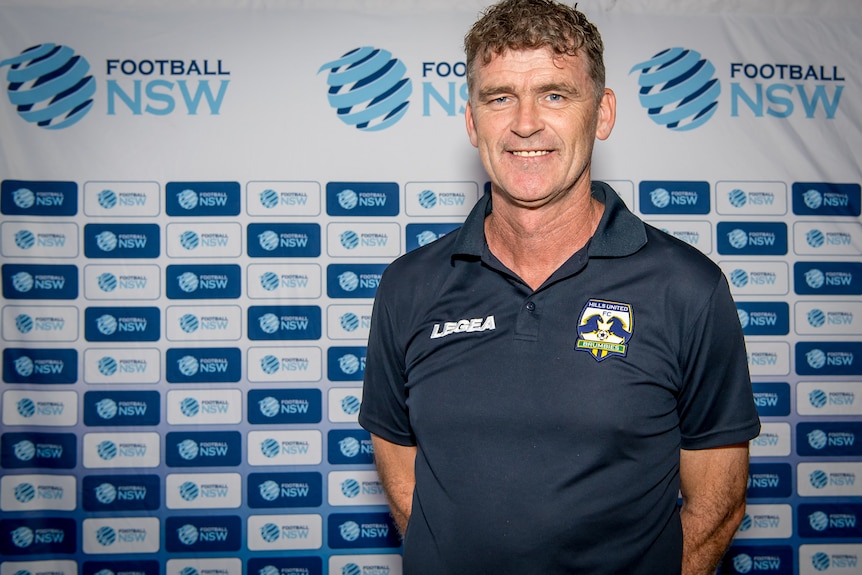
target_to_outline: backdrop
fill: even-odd
[[[399,545],[373,465],[369,436],[356,425],[371,306],[381,272],[391,259],[456,228],[488,183],[463,128],[465,85],[461,38],[486,1],[175,2],[2,1],[0,10],[0,186],[2,277],[2,433],[0,437],[0,575],[394,575],[401,574]],[[593,175],[612,184],[636,214],[713,257],[730,279],[745,335],[763,431],[752,443],[748,511],[724,566],[724,573],[859,574],[862,543],[862,227],[860,200],[862,6],[854,2],[703,3],[585,1],[581,6],[604,32],[608,78],[620,105],[615,133],[597,146]]]

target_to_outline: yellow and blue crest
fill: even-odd
[[[613,356],[626,356],[629,341],[633,332],[633,313],[631,304],[595,299],[590,299],[582,310],[577,326],[578,338],[574,349],[591,353],[596,360],[600,361]]]

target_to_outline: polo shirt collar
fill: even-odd
[[[603,182],[593,181],[591,187],[592,195],[605,205],[604,213],[590,242],[588,250],[589,257],[622,257],[633,254],[647,242],[644,223],[627,208],[622,200],[611,187]],[[485,245],[484,220],[492,210],[491,193],[485,193],[476,204],[458,232],[451,257],[466,256],[481,257]]]

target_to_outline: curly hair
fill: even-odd
[[[550,48],[555,54],[573,56],[582,50],[589,66],[589,74],[593,82],[597,102],[601,99],[605,86],[605,70],[603,58],[603,43],[598,30],[576,6],[570,7],[555,0],[503,0],[486,9],[480,18],[473,25],[465,37],[464,44],[466,55],[466,75],[468,90],[472,93],[474,74],[476,67],[489,63],[493,56],[501,54],[508,50],[528,50],[540,48]]]

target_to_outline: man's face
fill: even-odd
[[[557,56],[548,48],[531,50],[510,51],[494,56],[487,65],[476,67],[473,88],[466,111],[466,124],[471,143],[478,148],[482,160],[496,191],[512,202],[524,207],[539,207],[562,197],[571,190],[585,185],[589,191],[589,164],[595,138],[604,139],[609,136],[614,123],[615,101],[613,93],[606,89],[601,102],[596,103],[593,83],[582,55],[572,56]]]

